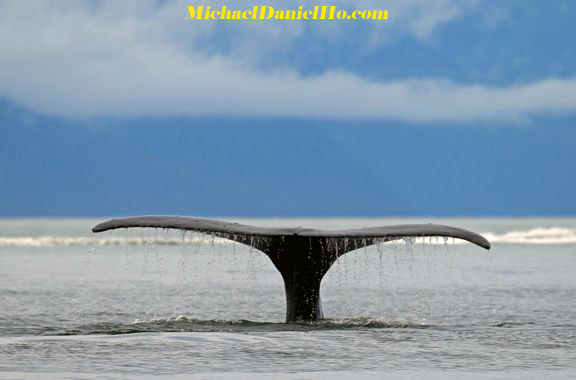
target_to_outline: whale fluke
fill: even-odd
[[[356,239],[371,238],[379,238],[383,240],[395,240],[410,237],[426,237],[430,236],[458,238],[478,245],[486,249],[490,249],[490,244],[488,240],[476,233],[459,228],[433,224],[415,224],[397,225],[344,230],[329,230],[298,228],[274,228],[260,227],[243,224],[212,219],[177,216],[140,216],[128,218],[114,219],[96,225],[91,231],[96,233],[115,229],[141,227],[173,229],[192,231],[221,236],[226,235],[246,235],[262,237],[296,236],[311,237]]]
[[[175,229],[199,232],[231,240],[254,247],[267,255],[281,274],[284,280],[287,300],[286,322],[305,321],[312,321],[323,317],[320,299],[320,284],[323,277],[332,265],[341,255],[354,250],[383,242],[412,237],[426,237],[430,236],[449,237],[465,240],[486,249],[490,249],[490,243],[482,236],[473,232],[454,227],[431,224],[396,225],[346,230],[328,230],[301,228],[268,228],[210,219],[178,216],[140,216],[131,218],[113,219],[99,224],[91,230],[96,233],[114,229],[140,227]]]

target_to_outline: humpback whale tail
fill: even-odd
[[[473,232],[458,228],[432,224],[420,224],[387,226],[336,231],[300,228],[266,228],[209,219],[174,216],[142,216],[129,218],[109,220],[94,227],[92,231],[96,233],[119,228],[146,227],[185,230],[199,232],[245,244],[261,251],[267,255],[283,277],[285,287],[287,307],[286,322],[311,321],[323,318],[320,297],[320,286],[322,279],[335,261],[344,254],[357,249],[384,242],[410,237],[425,237],[432,236],[457,238],[468,241],[486,249],[490,249],[490,243],[482,236]]]

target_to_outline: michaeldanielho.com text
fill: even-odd
[[[188,11],[186,19],[195,20],[263,20],[270,19],[293,20],[332,20],[336,19],[343,20],[388,20],[388,10],[356,10],[352,11],[340,10],[335,6],[315,6],[309,9],[305,9],[301,6],[296,9],[284,9],[278,10],[271,6],[255,6],[250,9],[230,9],[225,6],[212,8],[211,6],[188,6]]]

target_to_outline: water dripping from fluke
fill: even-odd
[[[302,228],[267,228],[210,219],[175,216],[141,216],[128,218],[109,220],[94,227],[92,231],[96,233],[115,229],[140,227],[149,228],[175,229],[196,232],[246,245],[267,255],[280,273],[284,281],[287,307],[286,316],[286,323],[318,321],[324,319],[320,297],[320,285],[324,276],[339,257],[351,251],[385,242],[404,240],[408,246],[412,247],[416,238],[431,237],[456,238],[465,240],[486,249],[490,249],[490,243],[479,234],[455,227],[431,224],[398,225],[334,231]]]

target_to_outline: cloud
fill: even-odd
[[[37,111],[72,118],[100,116],[132,117],[137,116],[184,116],[217,115],[260,117],[275,116],[345,119],[391,119],[418,122],[443,121],[466,122],[488,119],[518,119],[541,113],[574,112],[576,108],[576,78],[542,80],[534,83],[512,86],[460,85],[445,79],[408,79],[384,82],[371,81],[349,72],[328,71],[313,77],[304,77],[290,67],[279,67],[265,71],[259,70],[259,60],[297,43],[302,36],[328,35],[332,24],[239,22],[234,24],[207,22],[192,25],[184,20],[187,2],[169,2],[159,7],[153,0],[139,0],[87,2],[58,0],[25,2],[8,0],[0,3],[0,94]],[[420,38],[429,38],[435,29],[447,22],[474,5],[475,1],[440,0],[431,5],[429,1],[413,0],[387,2],[389,10],[421,22],[394,26],[396,34],[402,32]],[[355,8],[377,8],[382,3],[369,0],[350,2],[340,4],[354,4]],[[370,27],[376,34],[383,24],[374,23]],[[249,7],[251,3],[239,1],[235,5]]]

